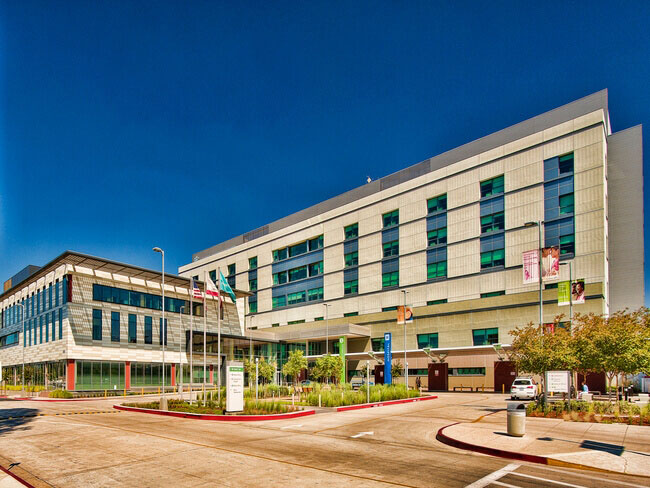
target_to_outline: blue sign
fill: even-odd
[[[384,336],[384,384],[392,384],[392,376],[391,372],[392,362],[391,339],[391,333],[385,333]]]

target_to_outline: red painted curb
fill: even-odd
[[[222,415],[198,414],[170,411],[165,411],[132,407],[128,407],[120,405],[114,405],[113,408],[119,410],[158,415],[184,418],[200,420],[227,421],[255,421],[276,420],[289,419],[311,415],[315,414],[315,410],[310,410],[280,414],[260,415]]]
[[[4,468],[5,467],[0,466],[0,470],[7,474],[25,486],[29,488],[36,488],[31,484],[17,475],[13,473],[9,470]]]
[[[105,397],[87,398],[83,398],[61,399],[40,398],[18,397],[20,398],[13,398],[12,400],[21,401],[25,401],[48,402],[68,402],[91,401],[106,400],[112,397],[103,398]],[[117,397],[116,399],[123,398],[121,397]]]
[[[337,407],[335,411],[339,412],[369,408],[379,407],[400,404],[416,402],[435,399],[439,397],[436,396],[427,396],[423,397],[419,397],[406,399],[395,400],[382,402],[368,403],[364,404],[347,406]]]

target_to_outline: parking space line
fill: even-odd
[[[491,484],[493,484],[499,479],[511,473],[522,465],[512,463],[499,470],[493,472],[469,485],[466,486],[466,488],[483,488]],[[506,486],[511,486],[509,485],[503,485]]]
[[[555,468],[547,466],[529,466],[529,468],[544,470],[550,471],[565,475],[569,473],[560,469]],[[609,483],[636,488],[643,488],[641,485],[629,483],[624,481],[608,479],[607,482]],[[602,479],[582,473],[571,471],[570,474],[571,477],[576,477],[583,478],[591,480],[598,480]]]
[[[509,473],[509,474],[526,478],[542,481],[553,484],[555,484],[572,488],[588,488],[582,485],[578,485],[540,477],[526,474],[512,471],[514,472]]]

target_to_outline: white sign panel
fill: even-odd
[[[228,361],[226,364],[226,412],[241,412],[244,408],[244,367],[242,362]]]
[[[569,393],[570,383],[570,371],[546,371],[546,378],[547,392],[560,393]]]

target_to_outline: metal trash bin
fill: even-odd
[[[507,407],[507,434],[511,436],[522,437],[525,435],[526,405],[521,402],[508,402]]]

